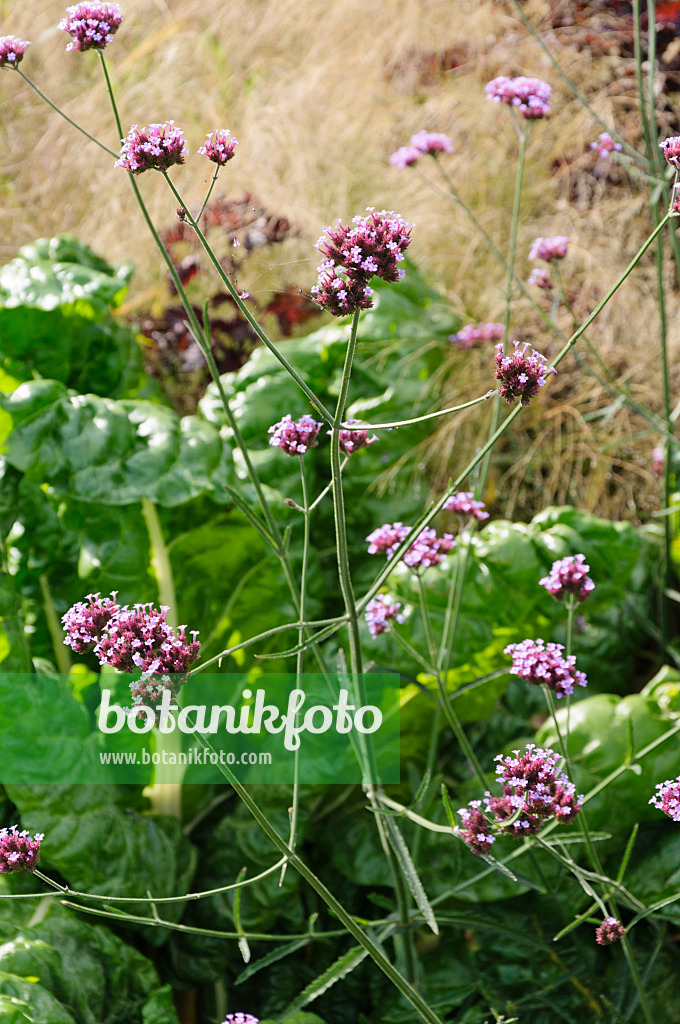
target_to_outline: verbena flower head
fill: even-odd
[[[372,289],[368,286],[366,277],[362,274],[355,274],[340,267],[340,273],[330,260],[324,260],[318,268],[319,276],[318,282],[311,290],[314,301],[323,309],[335,316],[347,316],[361,309],[372,308]]]
[[[547,368],[547,359],[532,348],[528,342],[522,345],[514,340],[514,353],[511,357],[503,355],[503,346],[500,342],[496,347],[496,368],[494,377],[502,383],[497,392],[510,404],[518,397],[522,406],[528,405],[531,398],[537,394],[540,387],[544,387],[548,374],[556,372],[554,368]]]
[[[495,322],[484,323],[467,324],[458,332],[449,336],[449,341],[459,348],[467,350],[480,346],[490,341],[501,341],[505,333],[505,328],[503,324]]]
[[[674,780],[670,780],[656,785],[657,792],[648,802],[664,813],[674,821],[680,822],[680,775]]]
[[[249,1013],[239,1012],[227,1014],[222,1024],[259,1024],[259,1019]]]
[[[566,256],[569,240],[569,236],[557,236],[545,238],[541,237],[536,238],[532,244],[529,255],[529,260],[535,260],[540,259],[550,262],[557,259],[562,259]]]
[[[489,82],[485,88],[486,98],[494,102],[508,104],[515,107],[528,119],[536,119],[546,117],[550,112],[551,86],[546,82],[536,78],[500,76]]]
[[[405,553],[402,559],[404,563],[415,571],[440,564],[456,543],[452,535],[448,534],[438,537],[434,529],[426,528],[418,536]],[[388,560],[392,558],[397,548],[410,532],[411,528],[398,522],[391,524],[385,524],[372,532],[366,539],[369,543],[368,553],[372,554],[385,552]]]
[[[336,227],[326,227],[326,237],[321,237],[315,247],[334,265],[354,274],[364,276],[367,280],[374,275],[388,282],[393,282],[403,277],[405,272],[397,265],[404,260],[404,252],[410,243],[413,224],[409,224],[399,215],[391,211],[376,211],[368,207],[369,217],[353,217],[354,227],[345,226],[338,220]]]
[[[127,138],[123,141],[121,155],[115,165],[134,174],[138,174],[151,169],[163,171],[176,164],[183,164],[188,151],[181,129],[175,127],[173,121],[162,123],[154,123],[141,128],[134,124],[130,129]]]
[[[24,53],[27,47],[32,44],[28,41],[22,40],[15,36],[10,35],[8,36],[0,37],[0,67],[16,68],[23,58]]]
[[[528,283],[544,290],[550,291],[555,287],[549,276],[549,272],[544,268],[535,268],[531,273],[528,279]]]
[[[680,182],[676,182],[673,186],[671,197],[671,202],[670,211],[676,214],[680,213]]]
[[[596,930],[596,940],[599,945],[610,945],[619,940],[625,933],[625,928],[615,917],[608,917],[600,924]]]
[[[590,143],[590,149],[597,150],[600,157],[604,158],[610,153],[615,151],[619,153],[622,149],[621,143],[615,142],[608,132],[603,132],[598,136],[598,140]]]
[[[412,145],[407,146],[402,146],[389,156],[389,164],[398,168],[402,169],[415,164],[421,159],[424,154]]]
[[[269,428],[268,432],[273,435],[270,439],[270,445],[280,447],[288,456],[303,455],[309,448],[318,446],[318,436],[323,424],[314,420],[312,416],[308,414],[303,415],[298,421],[294,421],[288,413],[283,419]]]
[[[573,693],[575,685],[584,687],[588,684],[585,674],[575,668],[576,658],[572,656],[564,658],[562,654],[564,648],[561,644],[546,643],[541,639],[533,640],[527,639],[519,643],[508,645],[503,652],[512,657],[513,662],[510,673],[534,685],[545,685],[556,694],[557,699]]]
[[[111,620],[120,610],[116,600],[117,592],[113,591],[110,598],[100,599],[99,593],[87,595],[86,600],[90,603],[79,602],[73,605],[64,615],[61,620],[67,634],[63,644],[70,646],[77,653],[84,653],[92,649],[100,640],[106,627]]]
[[[238,140],[226,129],[218,129],[208,134],[206,141],[203,146],[198,149],[198,153],[206,156],[213,162],[219,165],[224,165],[235,156],[235,149],[238,144]]]
[[[585,563],[585,557],[582,553],[574,556],[568,556],[553,563],[549,575],[539,580],[539,585],[544,586],[553,597],[560,601],[567,595],[574,595],[580,603],[585,601],[594,588],[594,583],[587,575],[591,567]]]
[[[168,607],[157,609],[149,603],[122,607],[109,621],[95,647],[95,653],[102,664],[108,664],[120,671],[130,673],[137,671],[157,675],[185,675],[199,654],[201,644],[197,641],[198,631],[192,631],[193,640],[189,642],[186,637],[186,626],[179,626],[176,635],[166,620]]]
[[[363,429],[357,430],[341,429],[339,433],[340,448],[343,453],[348,456],[361,449],[366,448],[380,439],[374,434],[369,436],[368,429]],[[348,425],[360,425],[360,421],[355,419],[351,419],[346,421]],[[332,436],[332,429],[326,432]]]
[[[423,129],[411,137],[409,145],[419,152],[424,155],[435,155],[439,152],[453,153],[454,149],[452,141],[448,136],[443,133],[429,132]]]
[[[477,521],[481,522],[489,518],[489,513],[484,511],[485,505],[482,501],[475,500],[472,492],[460,492],[448,498],[442,507],[444,510],[454,512],[464,516],[471,516]]]
[[[670,137],[660,144],[660,145],[668,162],[677,168],[680,168],[680,136],[676,137]]]
[[[40,844],[45,835],[38,833],[32,839],[27,831],[19,832],[16,825],[0,829],[0,873],[10,873],[25,870],[32,873],[38,864],[40,855]]]
[[[519,750],[513,751],[514,757],[499,755],[494,759],[498,762],[496,769],[497,781],[501,786],[502,796],[493,796],[489,790],[485,792],[483,801],[474,800],[458,811],[462,822],[456,831],[474,852],[480,854],[487,853],[495,838],[494,833],[508,833],[518,838],[537,833],[552,817],[559,822],[571,823],[580,809],[581,796],[576,796],[574,784],[557,767],[559,756],[549,749],[541,749],[530,743],[521,756]]]
[[[652,462],[651,469],[653,474],[659,478],[663,477],[665,470],[665,458],[663,448],[655,447],[652,452]]]
[[[386,553],[390,557],[399,544],[406,538],[411,528],[400,522],[396,522],[392,524],[386,524],[375,529],[366,539],[369,543],[368,554]]]
[[[365,617],[370,634],[375,637],[390,629],[392,622],[404,623],[404,616],[400,614],[401,604],[389,595],[379,594],[368,603],[365,610]]]
[[[71,35],[73,41],[67,46],[67,50],[83,51],[94,49],[102,50],[111,42],[122,21],[122,14],[120,6],[114,3],[98,2],[98,0],[85,0],[85,1],[66,8],[66,15],[59,23],[58,27]]]

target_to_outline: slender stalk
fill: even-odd
[[[74,121],[60,108],[49,99],[24,73],[20,68],[14,69],[30,87],[39,95],[41,99],[80,133],[112,157],[118,160],[119,153],[112,150]]]
[[[43,600],[43,606],[58,671],[66,676],[70,671],[72,664],[67,648],[64,643],[64,633],[55,609],[47,575],[43,573],[39,578],[39,583]]]
[[[197,222],[200,222],[213,190],[220,170],[220,165],[218,164],[215,168],[207,192],[200,210],[198,214],[195,218]]]

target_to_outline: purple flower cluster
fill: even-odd
[[[485,505],[482,501],[475,500],[472,492],[460,492],[447,499],[443,506],[443,510],[454,512],[464,516],[471,516],[477,521],[481,522],[489,518],[489,513],[484,511]]]
[[[494,376],[502,382],[498,390],[499,394],[510,404],[518,397],[522,406],[528,405],[531,398],[537,394],[539,388],[544,386],[548,375],[556,372],[554,368],[548,368],[546,358],[530,347],[529,343],[520,344],[513,341],[515,350],[513,356],[504,356],[502,343],[496,346],[496,368]]]
[[[16,825],[0,829],[0,873],[9,873],[26,870],[32,873],[38,864],[40,856],[40,844],[45,835],[38,833],[32,839],[28,831],[19,832]]]
[[[670,137],[660,144],[660,148],[662,148],[667,161],[675,167],[680,169],[680,136],[676,137]]]
[[[590,149],[597,150],[600,157],[604,158],[613,151],[619,152],[623,149],[621,143],[615,142],[608,132],[603,132],[598,136],[598,140],[590,143]]]
[[[494,102],[509,104],[515,107],[528,119],[536,119],[546,117],[550,112],[551,86],[544,81],[534,78],[500,76],[489,82],[485,88],[486,98]]]
[[[467,324],[458,332],[449,336],[449,341],[461,349],[469,350],[490,341],[501,341],[505,332],[504,324],[493,322],[485,323]]]
[[[62,621],[67,634],[64,643],[80,654],[93,649],[100,663],[110,665],[119,671],[129,673],[141,671],[141,679],[131,684],[133,698],[148,696],[154,705],[159,701],[163,690],[169,688],[176,693],[184,681],[190,666],[197,658],[200,650],[197,631],[192,631],[193,640],[189,642],[186,637],[186,626],[180,626],[176,634],[166,621],[168,608],[155,609],[152,604],[136,604],[132,608],[117,605],[115,591],[110,598],[100,599],[100,594],[88,595],[89,606],[82,602],[76,604],[63,616]],[[134,699],[135,704],[141,703],[142,699]]]
[[[390,628],[390,622],[395,621],[399,623],[404,623],[404,616],[400,614],[401,604],[393,599],[390,595],[378,594],[375,598],[368,602],[365,612],[365,617],[371,636],[376,637]]]
[[[318,305],[337,316],[345,315],[371,306],[371,289],[367,286],[374,274],[389,283],[403,278],[405,271],[397,265],[404,260],[404,253],[411,240],[412,226],[395,213],[386,211],[376,212],[369,207],[370,216],[353,218],[354,227],[345,226],[338,220],[336,227],[326,227],[326,237],[320,238],[316,246],[323,256],[319,271],[319,281],[311,291]]]
[[[225,1019],[221,1024],[259,1024],[259,1019],[248,1013],[240,1012],[236,1012],[227,1014]]]
[[[369,436],[369,432],[365,429],[355,430],[347,430],[341,429],[339,433],[340,449],[345,455],[349,456],[356,451],[369,446],[373,443],[380,439],[374,434]],[[346,420],[348,426],[360,425],[360,421],[355,419]],[[332,435],[332,430],[328,430],[327,434]]]
[[[522,756],[518,750],[513,751],[514,757],[496,756],[496,771],[503,795],[496,798],[487,790],[482,801],[476,800],[458,811],[463,824],[457,831],[475,853],[486,853],[494,840],[493,831],[497,830],[521,838],[538,832],[552,817],[561,822],[571,823],[580,809],[581,796],[576,796],[574,786],[563,772],[557,769],[558,755],[550,749],[541,749],[530,743]]]
[[[574,556],[568,556],[553,563],[549,575],[539,580],[539,585],[544,586],[553,597],[560,601],[567,595],[574,595],[580,603],[585,601],[594,588],[594,583],[587,575],[590,569],[589,565],[585,563],[585,557],[582,553]]]
[[[71,35],[73,41],[67,46],[67,50],[87,51],[93,49],[103,50],[107,44],[113,41],[114,36],[122,21],[121,7],[117,4],[101,2],[97,0],[84,0],[86,1],[66,8],[66,16],[59,23],[58,27]]]
[[[545,238],[541,237],[536,238],[532,244],[529,255],[529,260],[534,260],[541,259],[547,262],[558,259],[562,259],[566,256],[569,240],[569,236],[557,236]]]
[[[664,813],[674,821],[680,822],[680,775],[674,780],[670,780],[656,785],[657,792],[648,802]]]
[[[405,553],[402,560],[408,566],[416,571],[441,563],[456,543],[452,535],[446,534],[439,538],[434,529],[426,528],[417,537]],[[411,527],[398,522],[391,524],[385,524],[372,532],[366,539],[369,543],[368,553],[373,554],[385,552],[389,561],[397,548],[411,531]]]
[[[663,477],[665,472],[665,458],[663,448],[655,447],[652,451],[652,462],[651,469],[653,474],[658,478]]]
[[[528,283],[544,290],[550,291],[555,287],[549,276],[548,271],[544,268],[535,268],[531,273],[528,279]]]
[[[615,917],[608,917],[600,924],[596,930],[596,942],[601,945],[610,945],[619,940],[625,933],[625,928]]]
[[[451,139],[443,133],[430,132],[422,130],[412,136],[408,145],[401,147],[389,157],[389,164],[402,169],[416,163],[425,155],[431,155],[435,157],[439,152],[452,153],[454,149]]]
[[[126,140],[122,140],[122,148],[120,156],[115,165],[135,175],[151,169],[163,171],[176,164],[183,164],[188,152],[181,129],[174,127],[174,121],[155,123],[139,128],[136,124],[130,128]]]
[[[199,154],[207,156],[209,160],[221,166],[225,164],[235,156],[235,147],[239,144],[237,139],[226,129],[218,129],[208,134],[205,144],[197,150]]]
[[[24,53],[27,47],[31,45],[30,41],[22,40],[15,36],[10,35],[8,36],[0,37],[0,67],[6,66],[12,68],[16,68],[23,58]]]
[[[308,414],[303,415],[299,421],[294,421],[288,413],[283,419],[269,428],[268,433],[273,435],[270,439],[269,444],[281,448],[288,456],[303,455],[309,448],[318,446],[318,436],[323,424],[314,420],[312,416]]]
[[[573,655],[566,658],[562,656],[563,646],[555,643],[546,643],[541,639],[533,640],[527,639],[519,643],[508,645],[503,652],[512,657],[513,662],[510,673],[534,685],[544,685],[555,692],[557,699],[573,693],[574,685],[585,687],[588,683],[585,674],[575,668],[576,659]]]

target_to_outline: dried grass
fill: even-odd
[[[504,276],[461,212],[412,173],[388,167],[387,156],[421,127],[449,133],[457,150],[446,165],[459,190],[502,251],[506,250],[517,142],[506,110],[485,102],[482,86],[499,73],[544,77],[554,85],[554,116],[533,127],[528,149],[518,251],[520,274],[528,276],[527,248],[535,235],[568,234],[572,238],[564,276],[578,314],[585,315],[628,263],[650,228],[646,186],[620,172],[617,181],[595,181],[587,145],[601,130],[566,90],[537,46],[507,7],[482,0],[346,0],[341,5],[309,0],[125,0],[123,24],[109,53],[109,68],[120,99],[123,125],[173,118],[183,129],[194,152],[213,126],[229,127],[241,140],[238,157],[223,173],[223,189],[233,196],[247,189],[298,227],[301,235],[262,261],[258,286],[263,292],[285,280],[308,290],[318,261],[312,245],[324,224],[372,205],[395,209],[418,224],[410,254],[468,319],[501,319],[503,310]],[[649,469],[649,453],[658,440],[628,407],[614,408],[612,396],[569,358],[501,447],[486,497],[500,510],[524,516],[547,503],[569,501],[611,517],[639,518],[658,506],[658,486]],[[0,74],[0,145],[5,156],[1,179],[0,258],[12,258],[18,246],[45,234],[73,231],[113,261],[133,257],[139,266],[135,286],[141,292],[160,280],[163,268],[150,240],[142,234],[127,181],[105,154],[76,135],[15,76]],[[65,53],[66,36],[55,27],[64,9],[58,0],[32,0],[31,5],[0,1],[0,34],[14,33],[34,41],[21,67],[68,112],[115,149],[117,142],[94,54]],[[593,327],[589,338],[633,398],[661,410],[655,273],[651,254]],[[639,146],[639,121],[631,60],[575,48],[573,33],[545,31],[546,2],[526,2],[526,14],[543,29],[546,42],[599,114]],[[428,453],[436,487],[452,474],[484,432],[484,413],[474,412],[441,426]],[[453,366],[444,400],[464,400],[489,387],[488,358],[445,351]],[[531,341],[549,356],[560,350],[526,300],[516,301],[512,334]],[[172,175],[189,204],[199,203],[210,171],[197,156]],[[159,226],[174,218],[174,205],[159,176],[146,175],[139,183]],[[668,316],[674,387],[679,383],[677,290],[669,291]],[[667,103],[659,122],[671,124]],[[441,67],[458,61],[456,69],[442,74]]]

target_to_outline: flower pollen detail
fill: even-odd
[[[555,693],[558,699],[573,693],[575,684],[584,688],[588,683],[585,674],[575,668],[576,661],[575,656],[563,657],[564,646],[554,643],[546,643],[541,639],[533,640],[527,639],[522,642],[506,646],[504,653],[512,657],[513,662],[510,673],[533,685],[544,685]]]
[[[579,602],[583,602],[594,589],[594,583],[587,575],[591,567],[585,563],[585,557],[582,553],[574,556],[568,556],[553,563],[549,575],[539,580],[539,585],[545,587],[551,595],[559,601],[563,600],[566,595],[574,595]]]
[[[40,844],[45,835],[38,833],[32,839],[28,831],[19,832],[17,826],[0,829],[0,873],[10,873],[25,870],[31,873],[35,870],[40,858]]]
[[[620,939],[625,933],[625,928],[615,917],[608,917],[600,924],[596,930],[596,942],[601,945],[611,945]]]
[[[155,123],[139,128],[136,124],[130,128],[126,140],[122,140],[122,148],[120,156],[114,165],[134,174],[138,174],[148,170],[166,171],[171,166],[184,163],[188,150],[181,129],[174,127],[174,121]]]
[[[318,436],[323,424],[314,420],[312,416],[308,414],[303,415],[296,423],[288,413],[283,419],[269,428],[268,433],[273,435],[268,443],[273,446],[277,446],[289,456],[302,455],[310,448],[318,446]]]
[[[547,116],[550,112],[551,86],[543,80],[533,78],[500,76],[489,82],[485,88],[486,98],[494,102],[512,105],[527,119],[539,119]]]
[[[203,146],[198,149],[199,154],[207,156],[208,159],[220,166],[225,164],[235,156],[235,149],[238,144],[238,140],[226,129],[218,129],[208,134],[206,141]]]
[[[82,52],[93,49],[103,50],[112,40],[122,21],[122,14],[120,6],[114,3],[97,2],[97,0],[88,0],[66,8],[66,17],[62,18],[58,27],[72,36],[72,42],[68,44],[67,50],[74,50]]]
[[[30,41],[22,40],[15,36],[11,35],[0,37],[0,67],[16,68],[23,58],[26,48],[31,45]]]
[[[515,398],[519,398],[522,406],[527,406],[531,398],[537,394],[540,387],[544,386],[548,375],[557,371],[552,367],[548,368],[546,358],[534,350],[527,341],[521,347],[519,342],[514,341],[514,354],[506,357],[503,352],[503,346],[500,342],[496,347],[496,369],[494,375],[496,379],[502,382],[497,392],[511,405]]]
[[[664,813],[675,822],[680,822],[680,775],[674,780],[668,780],[663,783],[656,784],[657,793],[648,802]]]
[[[389,595],[385,594],[380,594],[367,603],[365,613],[365,617],[370,634],[374,638],[391,628],[390,622],[404,623],[404,616],[400,612],[401,604]]]

